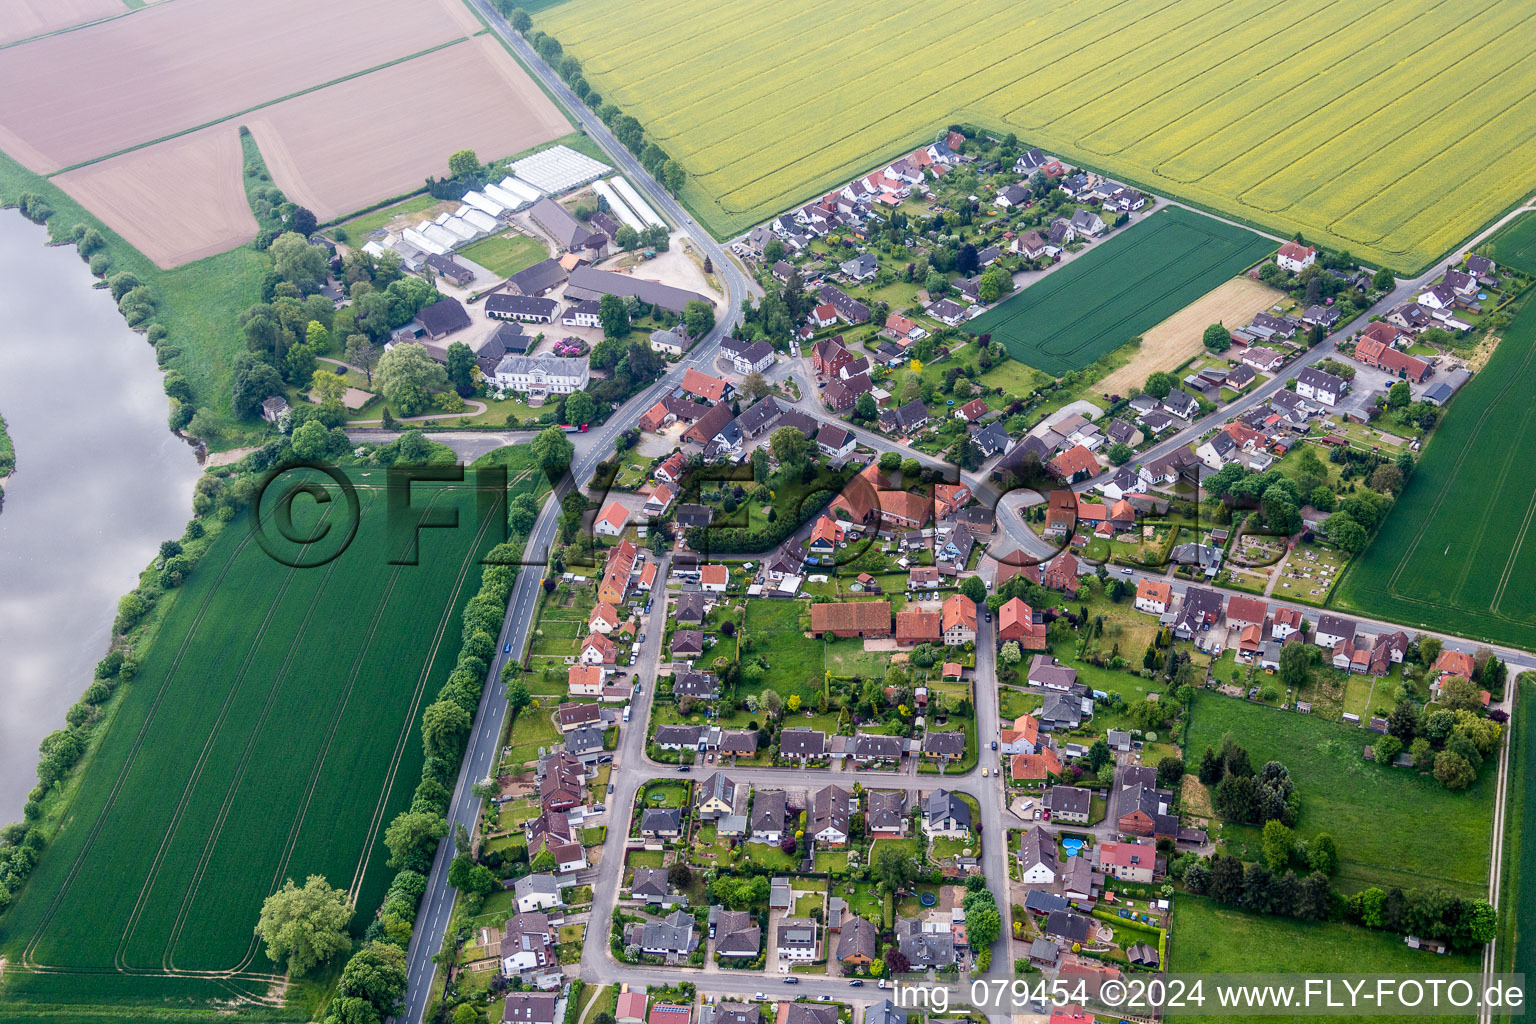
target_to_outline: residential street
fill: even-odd
[[[726,287],[725,307],[713,331],[664,377],[616,410],[602,427],[572,438],[577,451],[570,473],[545,503],[526,546],[528,566],[518,575],[497,645],[521,653],[528,638],[544,561],[556,536],[559,500],[576,481],[589,481],[594,465],[612,452],[615,439],[661,396],[678,385],[687,368],[710,369],[720,342],[739,322],[741,301],[757,290],[733,260],[642,167],[485,0],[475,0],[479,12],[656,209],[686,232],[713,262]],[[782,989],[781,978],[752,973],[683,971],[619,964],[610,953],[607,928],[622,881],[623,853],[630,812],[640,785],[663,770],[646,759],[644,746],[665,624],[664,576],[658,575],[656,604],[646,626],[647,639],[634,671],[644,690],[633,699],[631,722],[621,730],[611,775],[613,792],[606,797],[609,827],[599,869],[595,872],[592,922],[579,971],[589,982],[626,981],[662,985],[684,978],[706,993],[749,994],[760,989],[782,997],[827,995],[847,1000],[851,991],[845,980],[805,975],[795,989]],[[999,731],[992,623],[979,622],[975,698],[980,764],[970,772],[946,776],[771,768],[727,769],[731,777],[754,784],[813,787],[832,782],[908,790],[946,788],[972,795],[982,810],[984,874],[992,883],[1005,918],[1001,943],[1008,944],[1007,829],[1025,824],[1004,808],[1005,785],[979,772],[998,763],[990,748]],[[440,949],[456,895],[445,880],[453,849],[451,839],[439,844],[408,952],[409,990],[402,1020],[415,1024],[423,1019],[436,967],[431,957]],[[448,822],[474,828],[480,801],[469,791],[494,765],[507,710],[499,679],[503,658],[499,653],[490,671],[450,807]],[[1326,343],[1309,352],[1277,378],[1219,412],[1195,422],[1144,455],[1149,461],[1189,443],[1207,430],[1268,398],[1291,374],[1334,350]],[[1002,496],[998,509],[999,539],[1038,557],[1055,550],[1029,530],[1017,513],[1022,496]],[[508,434],[485,432],[478,435],[442,435],[464,457],[483,453],[508,442]],[[841,423],[876,450],[894,450],[934,467],[946,464],[858,427]],[[802,409],[817,409],[816,389],[802,361],[787,368],[802,386]],[[1403,282],[1372,311],[1378,311],[1414,293],[1438,271],[1434,269],[1411,282]],[[1527,653],[1494,648],[1516,668],[1536,668],[1536,659]],[[984,502],[997,497],[995,487],[967,475],[962,478]],[[992,976],[1011,976],[1011,959],[997,956]],[[1446,636],[1447,646],[1470,650],[1482,645]],[[1341,335],[1364,326],[1366,315],[1340,331]],[[710,767],[699,765],[690,777],[702,779]],[[865,1001],[877,998],[877,991],[859,990]],[[1361,620],[1368,629],[1389,625]]]

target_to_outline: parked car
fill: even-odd
[[[864,983],[862,979],[854,979],[850,981],[850,987],[862,987]]]
[[[692,765],[682,764],[675,770],[679,773],[686,773],[691,771]]]
[[[607,789],[607,793],[612,794],[615,789],[615,783],[609,782]]]
[[[991,744],[991,749],[996,752],[999,748],[998,741],[993,740]]]
[[[795,976],[789,976],[784,979],[784,983],[788,985],[800,983],[800,979]]]

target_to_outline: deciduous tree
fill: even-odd
[[[310,875],[301,889],[289,878],[282,888],[264,900],[255,931],[266,945],[269,957],[276,963],[286,963],[289,974],[298,977],[349,948],[352,942],[345,931],[354,911],[345,891],[332,888],[322,875]]]

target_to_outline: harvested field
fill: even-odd
[[[871,10],[813,0],[695,0],[642,4],[624,0],[570,0],[536,16],[537,26],[557,37],[601,96],[633,115],[689,175],[683,198],[717,235],[731,235],[937,137],[948,123],[970,122],[1163,193],[1193,202],[1406,271],[1428,265],[1526,194],[1536,165],[1535,5],[1485,0],[1458,6],[1430,0],[1367,0],[1321,4],[1298,0],[1144,0],[1091,4],[1059,0],[902,0]],[[956,26],[940,51],[928,53],[933,25]],[[893,75],[893,54],[924,57]]]
[[[73,26],[127,13],[127,9],[120,0],[8,0],[4,7],[4,19],[0,23],[0,46]]]
[[[335,0],[321,5],[304,0],[269,0],[245,4],[232,0],[178,0],[75,31],[43,38],[9,49],[0,63],[0,147],[33,171],[47,173],[161,139],[469,35],[480,26],[457,0]],[[355,118],[356,111],[336,110],[335,125],[385,119]]]
[[[1170,370],[1203,351],[1202,331],[1211,324],[1218,323],[1231,327],[1248,323],[1252,316],[1284,298],[1284,293],[1245,277],[1230,279],[1144,333],[1140,347],[1130,362],[1111,373],[1098,384],[1097,389],[1109,394],[1125,394],[1130,387],[1141,385],[1150,373],[1160,370]]]
[[[222,252],[251,240],[259,229],[247,202],[242,182],[242,154],[237,128],[226,123],[67,172],[53,180],[159,266],[165,269]]]
[[[324,221],[418,188],[426,176],[446,173],[447,154],[468,147],[487,158],[509,155],[567,134],[570,127],[562,114],[506,51],[490,37],[480,37],[272,105],[242,119],[254,136],[279,188]],[[377,110],[378,116],[338,119],[338,111]],[[401,126],[411,126],[403,138]]]

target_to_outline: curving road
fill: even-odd
[[[545,502],[526,545],[526,570],[544,566],[557,529],[558,502],[579,481],[589,481],[595,464],[613,450],[614,440],[692,368],[711,369],[721,340],[739,323],[742,300],[760,291],[728,253],[651,176],[536,53],[485,0],[473,0],[480,13],[656,210],[687,233],[710,259],[725,285],[725,302],[715,328],[661,379],[617,409],[600,429],[573,438],[577,451],[570,471]],[[622,965],[611,958],[607,926],[620,888],[627,818],[640,784],[662,770],[645,758],[644,741],[664,625],[665,601],[653,610],[635,677],[647,684],[633,702],[633,727],[621,730],[612,776],[615,791],[606,797],[612,818],[599,867],[593,871],[595,902],[579,974],[588,981],[670,984],[679,978],[676,970]],[[732,775],[754,783],[806,786],[863,781],[872,786],[912,790],[945,787],[977,797],[982,816],[984,873],[990,878],[1007,879],[1006,830],[1023,824],[1004,805],[1004,788],[981,776],[981,767],[998,764],[988,748],[1000,729],[990,623],[979,623],[976,704],[980,765],[969,772],[943,776],[761,768],[732,770]],[[437,969],[432,957],[441,947],[456,895],[445,879],[454,848],[446,839],[436,853],[408,952],[409,987],[405,1009],[398,1019],[414,1024],[422,1021]],[[448,814],[448,823],[474,829],[480,802],[469,789],[494,766],[507,708],[498,679],[507,656],[498,653],[488,675]],[[846,980],[804,975],[796,989],[778,989],[783,981],[770,975],[705,970],[683,972],[701,992],[746,994],[767,988],[785,997],[825,995],[870,1002],[884,996],[873,985],[850,993]],[[542,573],[523,570],[516,580],[497,646],[521,653],[527,639]],[[1015,511],[1023,501],[1002,496],[983,477],[960,475],[983,500],[1001,498],[997,523],[1009,541],[1037,556],[1055,549],[1025,526]],[[1143,455],[1151,460],[1186,444],[1214,426],[1266,399],[1284,383],[1280,377],[1215,414],[1196,421]],[[841,424],[873,448],[915,456],[928,465],[949,465],[852,424]],[[509,442],[501,435],[439,437],[478,454]],[[1435,274],[1400,283],[1375,310],[1413,294]],[[812,403],[817,392],[799,360],[789,370]],[[1332,346],[1320,345],[1287,369],[1293,371],[1321,358]],[[1499,649],[1518,668],[1536,665],[1529,653]],[[1012,970],[1007,956],[996,957],[993,972],[1005,976]],[[1009,942],[1006,891],[1000,903],[1005,919],[1000,943]],[[1446,635],[1448,646],[1480,646]],[[1463,251],[1497,228],[1497,224],[1456,252]],[[1345,332],[1363,326],[1368,314],[1346,327]]]

